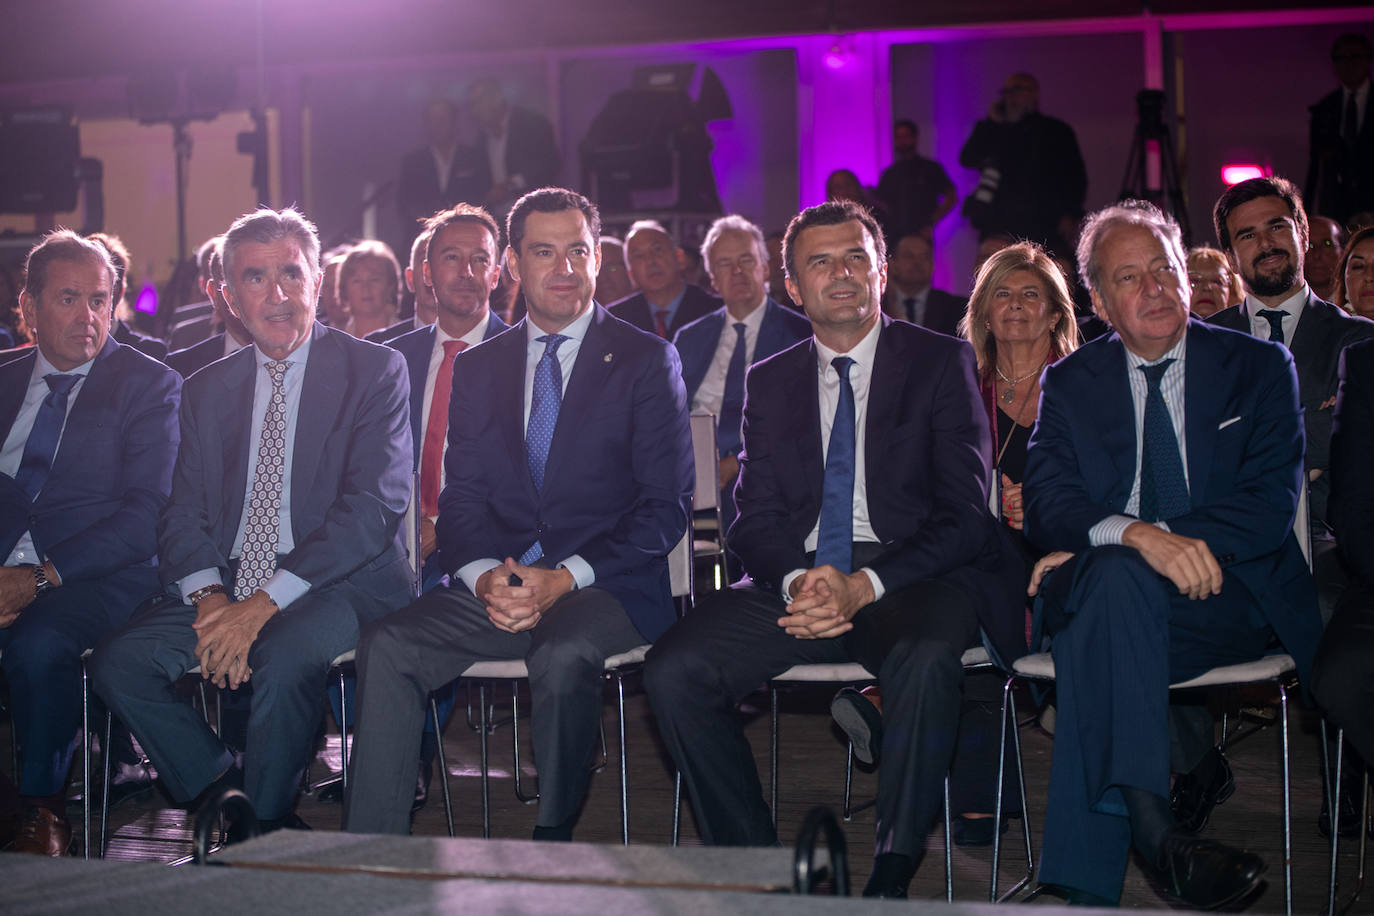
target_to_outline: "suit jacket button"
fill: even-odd
[[[539,522],[536,527],[537,533],[543,534],[547,530],[547,526],[544,522]]]

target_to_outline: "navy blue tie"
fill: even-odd
[[[533,385],[531,407],[526,440],[528,466],[536,491],[542,493],[547,460],[561,404],[562,394],[562,368],[557,356],[558,347],[569,337],[558,334],[549,334],[535,339],[545,344],[545,350],[536,366]],[[520,558],[520,563],[526,565],[535,562],[543,555],[542,545],[537,539]]]
[[[68,397],[72,389],[80,379],[80,375],[51,373],[43,377],[50,390],[42,401],[27,439],[15,481],[28,493],[31,499],[36,499],[43,487],[50,472],[67,414]]]
[[[1176,434],[1161,389],[1162,376],[1174,358],[1150,366],[1139,366],[1147,381],[1148,388],[1143,424],[1139,519],[1151,522],[1173,518],[1186,513],[1191,507]]]
[[[1285,344],[1285,337],[1282,320],[1287,313],[1281,310],[1260,309],[1257,314],[1266,319],[1270,325],[1269,341]]]
[[[726,374],[724,392],[718,428],[719,457],[735,454],[741,445],[742,413],[745,395],[745,378],[747,366],[746,345],[746,324],[737,321],[733,326],[737,336]]]
[[[856,459],[856,415],[855,400],[849,373],[854,362],[850,357],[840,356],[831,361],[840,379],[839,396],[826,457],[817,547],[815,559],[816,566],[828,564],[845,573],[852,572],[853,528],[853,501]]]

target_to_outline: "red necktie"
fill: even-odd
[[[656,332],[660,338],[668,339],[667,324],[667,310],[654,309],[654,316],[656,328]]]
[[[441,487],[443,458],[448,424],[448,410],[452,386],[453,366],[456,355],[468,346],[460,340],[448,340],[443,342],[444,356],[436,379],[429,411],[421,458],[421,510],[427,518],[438,515],[438,500]]]

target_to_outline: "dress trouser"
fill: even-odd
[[[1319,646],[1313,668],[1311,691],[1318,704],[1338,728],[1344,728],[1346,737],[1366,763],[1374,760],[1374,589],[1362,582],[1351,586],[1346,592],[1326,628]]]
[[[312,754],[316,730],[323,712],[330,662],[357,645],[361,625],[402,603],[408,594],[402,590],[386,603],[345,581],[306,594],[267,621],[249,652],[252,690],[245,753],[245,789],[262,820],[279,820],[292,812],[302,773]],[[175,597],[136,615],[92,656],[91,671],[96,689],[114,712],[129,725],[177,802],[190,802],[234,762],[233,752],[177,693],[175,683],[196,664],[195,609]]]
[[[1253,660],[1263,655],[1273,636],[1251,594],[1234,576],[1224,576],[1222,593],[1196,602],[1183,597],[1169,581],[1153,571],[1132,548],[1101,546],[1078,555],[1050,575],[1042,589],[1046,631],[1052,634],[1058,708],[1049,797],[1039,879],[1044,883],[1076,888],[1113,901],[1119,897],[1132,835],[1119,787],[1134,787],[1168,798],[1170,770],[1169,685],[1213,667]]]
[[[684,617],[650,650],[644,673],[646,690],[663,739],[684,778],[704,841],[714,845],[774,845],[778,839],[735,704],[770,678],[799,663],[858,662],[877,674],[883,693],[884,734],[877,803],[877,854],[896,853],[917,857],[943,803],[943,781],[953,759],[959,725],[963,673],[960,655],[979,640],[978,620],[971,601],[960,589],[938,580],[926,580],[892,592],[855,614],[853,630],[835,639],[809,640],[789,636],[776,622],[787,613],[781,596],[742,584],[725,591]]]
[[[9,688],[13,713],[14,738],[22,751],[21,795],[37,797],[57,795],[65,785],[81,719],[81,654],[95,645],[128,616],[136,599],[125,590],[75,582],[56,588],[32,602],[7,629],[0,630],[0,658]]]
[[[461,585],[432,591],[364,632],[358,651],[357,741],[351,759],[353,771],[345,804],[344,828],[353,832],[408,834],[426,697],[478,661],[524,658],[528,667],[532,706],[531,732],[540,791],[537,825],[553,827],[567,823],[577,812],[587,791],[602,705],[601,676],[606,658],[645,643],[614,595],[596,587],[570,592],[558,600],[532,629],[514,634],[495,628],[481,603]]]

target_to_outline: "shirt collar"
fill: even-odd
[[[314,336],[312,331],[301,345],[285,357],[283,361],[288,362],[288,369],[295,365],[304,365],[307,360]],[[253,349],[255,358],[258,368],[265,367],[268,363],[276,361],[264,354],[254,342]]]
[[[765,314],[768,299],[766,293],[761,302],[747,315],[742,319],[736,319],[726,309],[725,316],[725,323],[727,328],[733,328],[734,324],[742,322],[752,332],[757,332]]]
[[[1300,316],[1308,300],[1309,290],[1307,284],[1303,283],[1296,292],[1275,307],[1291,316],[1296,317]],[[1252,295],[1247,293],[1245,300],[1246,315],[1252,318],[1257,315],[1259,311],[1270,307],[1260,303]]]
[[[36,360],[34,368],[34,378],[43,378],[50,374],[78,375],[83,377],[88,375],[96,357],[69,370],[59,370],[46,359],[41,348],[36,346]]]
[[[865,370],[871,370],[874,362],[878,338],[884,322],[880,316],[874,326],[851,350],[843,354],[828,347],[815,337],[815,341],[818,357],[822,369],[828,368],[836,357],[843,355],[850,357],[860,367]]]
[[[1186,345],[1188,334],[1185,326],[1185,331],[1178,342],[1168,351],[1156,360],[1148,361],[1126,347],[1128,364],[1133,368],[1144,366],[1155,365],[1165,360],[1174,359],[1181,366],[1184,362],[1186,351]]]
[[[436,332],[435,349],[442,348],[444,342],[457,339],[462,341],[469,347],[474,346],[484,339],[490,320],[491,314],[489,309],[482,319],[478,321],[476,325],[460,338],[455,338],[444,331],[441,325],[436,321],[434,325]]]
[[[557,333],[565,337],[579,342],[584,338],[592,319],[596,306],[591,304],[584,313]],[[534,345],[539,337],[544,336],[548,333],[542,329],[532,320],[527,317],[525,320],[527,340],[527,344]]]

